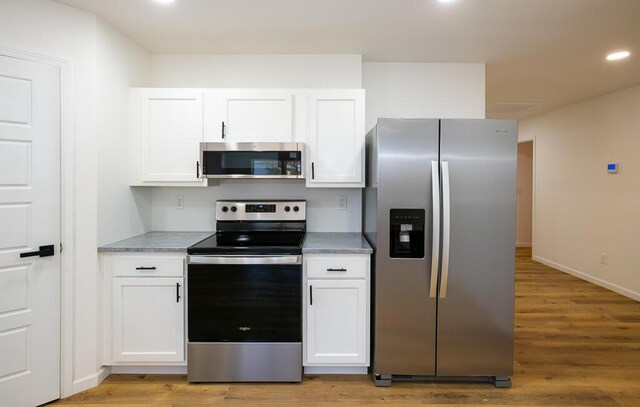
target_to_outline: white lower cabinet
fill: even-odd
[[[178,362],[184,360],[184,312],[183,299],[184,283],[183,278],[142,278],[120,277],[113,279],[113,362]]]
[[[185,255],[171,253],[106,253],[101,256],[103,280],[103,364],[108,365],[148,366],[153,365],[185,365],[185,294],[184,273]]]
[[[340,367],[369,367],[370,336],[369,331],[370,321],[369,275],[370,255],[316,254],[305,255],[305,323],[303,339],[304,356],[303,361],[305,367],[327,367],[326,373],[340,373]]]
[[[366,281],[362,280],[312,280],[307,282],[311,298],[307,310],[307,363],[365,363],[367,359],[365,354],[366,350],[366,308],[367,304]]]

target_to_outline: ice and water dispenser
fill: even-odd
[[[425,223],[425,209],[390,209],[390,258],[424,258]]]

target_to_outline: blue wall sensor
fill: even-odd
[[[613,174],[618,173],[618,164],[616,163],[611,163],[607,164],[607,171],[608,173]]]

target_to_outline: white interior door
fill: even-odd
[[[57,67],[0,55],[0,406],[35,406],[60,397],[60,257],[58,253],[60,233],[60,71]],[[54,245],[54,255],[45,257],[36,256],[21,258],[20,253],[35,251],[46,245]]]

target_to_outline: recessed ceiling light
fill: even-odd
[[[606,59],[610,61],[613,61],[623,59],[628,57],[629,55],[630,57],[630,52],[628,51],[619,51],[617,52],[612,53],[608,55],[607,55]]]
[[[457,0],[438,0],[439,2],[444,3],[451,3]]]
[[[154,0],[158,3],[165,4],[169,4],[174,3],[175,0]]]

